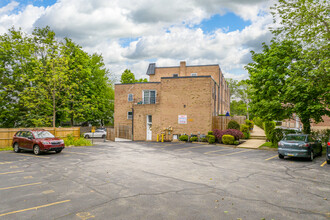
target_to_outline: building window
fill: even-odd
[[[133,115],[133,113],[131,112],[127,112],[127,119],[132,119]]]
[[[133,100],[133,94],[128,94],[128,102],[132,102]]]
[[[178,77],[178,74],[173,74],[173,77]]]
[[[197,76],[197,73],[191,73],[191,76]]]
[[[154,90],[143,90],[143,104],[155,104],[156,102],[156,91]]]

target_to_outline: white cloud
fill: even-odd
[[[24,31],[31,32],[34,27],[43,27],[47,25],[51,27],[59,37],[70,37],[90,53],[101,53],[107,66],[119,79],[121,73],[127,68],[136,74],[137,78],[146,77],[145,73],[149,64],[149,60],[156,61],[157,66],[178,65],[180,60],[187,60],[187,65],[204,64],[219,64],[227,75],[233,74],[238,77],[246,77],[246,71],[242,68],[251,61],[250,50],[260,50],[262,41],[269,42],[271,35],[267,28],[272,21],[270,15],[262,12],[275,0],[268,1],[262,0],[201,0],[141,0],[137,1],[127,0],[58,0],[57,4],[47,7],[23,6],[14,1],[0,9],[0,33],[4,33],[10,26],[21,27]],[[201,29],[192,27],[215,14],[224,14],[231,11],[245,20],[249,20],[253,23],[241,31],[225,32],[221,28],[211,33],[204,33]],[[121,44],[123,39],[135,39],[126,45]]]

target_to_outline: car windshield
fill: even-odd
[[[35,137],[35,138],[39,139],[44,138],[54,138],[55,136],[49,132],[47,131],[33,131],[33,133]]]
[[[306,137],[305,135],[288,135],[290,136],[286,136],[283,140],[290,141],[305,141]]]

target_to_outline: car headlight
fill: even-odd
[[[43,141],[42,144],[47,145],[51,143],[47,141]]]
[[[59,144],[64,144],[64,141],[62,140],[58,141],[61,143]]]

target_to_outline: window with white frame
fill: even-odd
[[[133,117],[133,112],[129,111],[131,112],[127,112],[127,119],[132,119]]]
[[[133,100],[133,94],[128,94],[128,102],[132,102]]]
[[[197,73],[191,73],[191,76],[197,76]]]
[[[155,104],[156,102],[156,91],[154,90],[143,90],[143,104]]]

